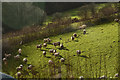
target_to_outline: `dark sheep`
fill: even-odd
[[[22,75],[21,72],[17,72],[17,76],[20,77]]]
[[[77,37],[77,34],[75,33],[72,35],[75,37]]]
[[[54,49],[50,49],[49,52],[52,53],[53,53]]]

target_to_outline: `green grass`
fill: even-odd
[[[16,67],[20,65],[21,64],[24,64],[24,69],[25,70],[21,72],[24,74],[24,77],[33,77],[27,69],[28,64],[31,64],[35,66],[34,69],[35,70],[39,72],[39,74],[34,77],[47,78],[49,78],[52,73],[50,72],[53,72],[53,74],[58,74],[58,69],[60,66],[61,64],[61,70],[62,78],[64,78],[68,77],[72,75],[75,77],[73,78],[78,78],[79,76],[83,76],[86,78],[94,78],[107,74],[107,77],[112,76],[114,76],[115,73],[117,73],[117,67],[118,45],[118,24],[113,22],[112,23],[104,24],[86,28],[87,34],[83,35],[83,34],[82,30],[78,30],[73,32],[66,33],[61,35],[50,37],[51,41],[52,39],[52,43],[55,42],[59,41],[64,44],[65,49],[60,50],[58,46],[55,48],[53,45],[49,44],[48,44],[47,48],[42,48],[42,50],[46,50],[47,52],[47,54],[45,58],[42,54],[42,51],[38,49],[37,51],[36,46],[38,44],[44,43],[43,42],[43,40],[39,39],[41,40],[34,41],[28,44],[21,46],[22,50],[22,54],[21,59],[20,61],[15,61],[13,57],[13,56],[9,59],[8,64],[8,66],[3,65],[3,72],[7,73],[13,76],[16,72]],[[49,49],[56,49],[58,53],[59,51],[60,53],[60,55],[65,58],[65,62],[64,63],[60,63],[60,60],[49,53]],[[48,64],[48,60],[50,60],[50,59],[54,61],[56,67],[55,68],[55,72],[53,66],[49,66]],[[71,41],[70,37],[74,34],[72,33],[76,33],[80,36],[77,38],[76,37],[74,41]],[[28,60],[27,64],[25,64],[22,62],[22,60],[25,56]],[[76,51],[76,50],[80,50],[82,51],[81,56],[77,56]],[[11,53],[15,55],[19,53],[17,52],[15,53]],[[62,40],[59,39],[61,36]],[[70,42],[68,40],[69,38]],[[101,61],[101,66],[100,64]],[[58,62],[59,60],[59,64]]]

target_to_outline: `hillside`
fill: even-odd
[[[56,36],[49,37],[52,41],[51,43],[60,41],[64,45],[64,49],[60,49],[59,45],[55,48],[52,44],[48,43],[46,48],[43,48],[40,50],[36,48],[36,45],[43,43],[43,40],[40,39],[27,44],[21,46],[22,52],[21,58],[18,61],[13,58],[13,56],[18,54],[18,52],[11,54],[15,54],[9,59],[7,66],[3,65],[3,72],[7,73],[15,77],[16,69],[16,67],[20,65],[21,64],[23,64],[23,71],[21,71],[23,75],[23,78],[28,78],[32,77],[39,78],[46,78],[55,77],[59,75],[61,75],[62,78],[66,78],[73,76],[74,78],[78,78],[79,76],[83,76],[86,78],[97,78],[103,75],[105,75],[108,77],[113,77],[117,72],[118,68],[117,65],[118,67],[117,59],[118,61],[117,55],[118,57],[118,23],[113,22],[111,23],[110,23],[98,25],[91,27],[87,27],[86,29],[87,33],[84,35],[82,29],[76,31],[63,34]],[[49,51],[50,49],[54,49],[61,54],[56,59],[55,56],[50,54]],[[31,64],[35,66],[33,69],[34,71],[39,72],[33,76],[31,71],[27,69],[27,67],[30,63]],[[77,33],[78,37],[73,41],[71,41],[71,36],[74,34],[72,33]],[[51,60],[56,64],[51,66],[49,64],[48,66],[48,60]],[[28,60],[27,64],[24,64],[22,60],[22,59],[26,57]],[[77,56],[76,50],[81,50],[82,52],[80,56]],[[65,62],[63,63],[61,63],[59,58],[61,58],[61,57],[65,58]],[[44,51],[46,51],[46,57],[44,57],[42,53]],[[59,70],[61,70],[61,74],[59,71]],[[62,40],[59,39],[62,38]]]

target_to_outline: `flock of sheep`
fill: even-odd
[[[51,43],[51,39],[49,38],[47,38],[43,40],[45,42],[42,44],[40,44],[36,46],[36,48],[41,50],[42,46],[44,48],[46,48],[48,43]],[[24,67],[23,64],[21,64],[17,67],[16,68],[17,74],[16,72],[17,77],[19,77],[23,74],[19,71],[22,71],[23,67]],[[49,52],[50,53],[55,56],[55,58],[59,56],[61,54],[54,49],[50,49]],[[53,47],[54,45],[56,49],[56,46],[59,46],[62,50],[64,47],[63,43],[57,42],[52,43]],[[7,54],[3,55],[5,56],[3,59],[4,64],[7,65],[7,61],[9,58],[10,56],[11,58],[11,54]],[[18,53],[20,53],[18,55],[14,56],[14,59],[19,60],[21,55],[22,55],[22,49],[18,49]],[[84,25],[80,26],[80,29],[83,29],[83,34],[86,34],[86,28],[85,30],[86,26],[87,25]],[[71,40],[73,40],[78,36],[75,32],[72,37],[71,35]],[[28,70],[32,70],[33,67],[34,66],[30,64],[27,68]],[[50,65],[55,63],[51,60],[48,60],[48,64]],[[26,65],[28,60],[27,59],[27,58],[23,58],[23,61]],[[76,53],[78,55],[82,54],[81,53],[81,50],[77,50]],[[65,58],[61,57],[63,58],[60,58],[60,61],[63,62],[65,61]],[[101,79],[106,78],[108,78],[104,75],[99,78]],[[43,53],[43,56],[46,56],[46,51],[41,52]],[[118,19],[113,20],[116,22],[120,22],[120,20]],[[114,77],[118,77],[118,73],[114,75],[116,76]],[[83,76],[78,77],[81,79],[83,79]],[[62,39],[61,37],[60,39]]]

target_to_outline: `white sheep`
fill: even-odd
[[[81,54],[81,51],[79,50],[75,51],[77,52],[77,55]]]
[[[60,61],[63,62],[66,60],[63,58],[61,58]]]
[[[20,66],[16,68],[17,72],[22,70],[22,66],[21,68]]]
[[[102,79],[108,78],[104,75],[99,78]]]
[[[24,57],[23,62],[27,63],[27,58],[25,58]]]
[[[30,64],[27,68],[30,70],[33,68],[32,64],[31,66]]]
[[[53,49],[53,53],[56,53],[58,51],[54,50]]]
[[[74,40],[74,37],[72,35],[71,40]]]
[[[117,72],[114,76],[114,77],[118,77],[119,75]]]
[[[11,57],[11,54],[6,54],[5,52],[5,58],[7,58]]]
[[[43,51],[43,55],[45,56],[46,55],[46,51]]]
[[[51,60],[48,61],[49,64],[53,64],[53,61]]]
[[[59,56],[59,51],[58,53],[54,53],[55,57]]]
[[[20,55],[17,55],[13,57],[17,60],[20,59]]]
[[[79,79],[83,79],[83,76],[80,76]]]
[[[47,43],[45,43],[44,42],[43,47],[47,47]]]
[[[50,49],[49,52],[52,53],[53,53],[54,49]]]
[[[22,75],[21,72],[17,72],[17,76],[20,77]]]
[[[40,48],[41,49],[42,48],[42,44],[38,45],[37,44],[37,49]]]
[[[60,44],[60,47],[63,48],[64,48],[63,44]]]
[[[84,34],[86,34],[86,30],[84,28],[83,33]]]
[[[18,49],[18,52],[20,56],[22,52],[22,49]]]

